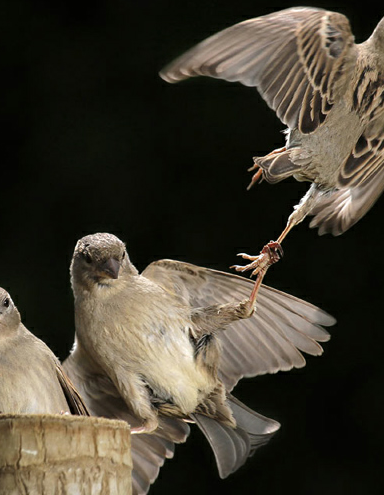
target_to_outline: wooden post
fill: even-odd
[[[128,495],[132,494],[131,483],[132,464],[130,450],[130,430],[126,422],[101,418],[64,415],[22,415],[0,414],[0,495]]]

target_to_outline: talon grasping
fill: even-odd
[[[234,265],[230,267],[234,269],[239,272],[244,272],[252,269],[251,277],[258,274],[260,272],[269,268],[273,264],[280,260],[283,255],[283,250],[279,242],[271,241],[264,247],[258,256],[252,256],[245,253],[240,253],[237,255],[253,262],[249,264],[244,266],[238,265]]]

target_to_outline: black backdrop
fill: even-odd
[[[282,126],[254,90],[220,81],[197,79],[173,86],[162,81],[157,74],[164,64],[203,38],[238,21],[290,6],[283,2],[196,0],[76,1],[1,0],[0,58],[2,92],[1,200],[0,284],[10,291],[28,328],[50,345],[61,360],[67,356],[73,341],[73,306],[68,269],[75,242],[80,236],[98,231],[110,231],[125,240],[132,260],[140,270],[153,260],[168,257],[225,270],[236,261],[238,251],[257,253],[265,242],[278,236],[290,211],[309,186],[289,180],[272,187],[264,183],[246,192],[252,156],[264,154],[283,144]],[[304,222],[287,237],[284,260],[268,273],[266,283],[319,304],[339,319],[322,358],[308,358],[306,369],[242,381],[235,394],[251,407],[283,423],[279,434],[237,473],[225,481],[219,480],[209,446],[195,429],[187,444],[177,447],[175,458],[167,462],[151,493],[279,494],[285,491],[304,495],[382,493],[384,477],[382,468],[384,435],[383,366],[382,286],[384,237],[380,223],[384,202],[382,197],[363,220],[340,238],[320,237]],[[366,39],[383,14],[378,2],[362,2],[357,7],[346,1],[306,3],[344,12],[350,18],[357,42]]]

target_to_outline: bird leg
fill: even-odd
[[[131,434],[152,433],[158,428],[158,415],[156,409],[152,406],[151,399],[152,390],[146,382],[144,377],[140,375],[137,376],[133,371],[129,371],[125,366],[119,366],[117,362],[112,376],[110,377],[114,383],[122,399],[123,399],[132,415],[137,419],[140,425],[131,427]]]
[[[264,277],[269,267],[278,261],[283,253],[280,245],[274,242],[269,242],[263,249],[260,256],[263,256],[260,269],[253,289],[250,298],[237,303],[233,302],[222,304],[216,304],[208,306],[195,308],[192,311],[191,318],[194,326],[190,330],[190,338],[196,341],[197,347],[206,344],[207,336],[211,335],[217,331],[238,320],[248,318],[252,315],[255,309],[255,303],[258,291]]]
[[[262,248],[262,250],[259,256],[255,257],[252,257],[244,253],[240,255],[247,258],[245,259],[257,259],[258,263],[257,269],[251,274],[257,274],[257,276],[250,298],[239,303],[236,307],[237,319],[249,318],[255,310],[256,301],[259,289],[262,284],[263,279],[269,267],[279,261],[283,254],[283,251],[279,243],[272,241]],[[245,271],[246,267],[232,266],[238,271]]]
[[[256,164],[252,167],[248,169],[248,171],[252,171],[253,170],[258,169],[254,175],[252,176],[251,183],[247,186],[247,190],[248,190],[255,184],[259,181],[260,177],[261,177],[260,183],[262,179],[262,175],[263,171],[259,165],[255,163]]]
[[[238,265],[234,265],[230,267],[234,269],[239,272],[244,272],[253,269],[253,272],[251,273],[251,277],[265,270],[266,271],[270,266],[278,261],[283,255],[283,251],[279,241],[270,241],[266,246],[265,245],[258,256],[252,256],[245,253],[239,253],[238,255],[245,259],[252,261],[249,265],[244,266]],[[264,278],[265,272],[263,276]]]
[[[263,249],[261,253],[263,255],[267,254],[268,258],[263,259],[263,267],[259,270],[251,295],[249,299],[249,304],[252,309],[252,313],[255,309],[256,301],[259,289],[260,289],[263,279],[269,267],[279,261],[281,256],[283,255],[283,251],[279,243],[275,242],[269,242]]]
[[[318,192],[316,184],[312,184],[306,194],[294,208],[294,210],[289,217],[285,228],[276,241],[270,241],[257,256],[251,256],[245,253],[240,253],[237,255],[252,262],[245,266],[237,265],[232,266],[236,271],[241,272],[252,270],[251,277],[257,274],[263,270],[264,266],[270,262],[270,254],[267,248],[268,246],[273,249],[278,249],[281,256],[283,253],[281,246],[282,241],[283,241],[292,228],[304,220],[304,219],[313,208],[318,198]]]

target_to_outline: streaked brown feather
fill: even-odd
[[[244,86],[255,86],[271,108],[275,110],[280,120],[291,128],[298,127],[301,132],[306,133],[313,132],[324,120],[332,105],[336,87],[345,67],[345,60],[353,43],[353,38],[348,21],[343,15],[313,8],[292,8],[242,22],[226,29],[214,35],[196,46],[163,69],[159,75],[168,82],[174,82],[190,77],[201,75],[241,82]],[[312,104],[313,98],[321,99],[315,110]],[[299,96],[306,94],[304,99]]]
[[[75,387],[60,365],[56,362],[56,371],[59,382],[62,388],[64,394],[69,406],[71,414],[89,416],[90,414],[84,401],[80,394]]]
[[[212,36],[190,50],[163,69],[160,74],[167,82],[176,82],[191,76],[205,75],[255,87],[281,120],[289,127],[286,150],[255,159],[255,169],[260,166],[265,180],[273,184],[293,175],[297,180],[309,180],[314,186],[294,214],[289,218],[290,228],[301,220],[309,213],[316,197],[318,203],[312,213],[317,217],[310,224],[319,228],[319,233],[332,232],[337,236],[355,224],[372,206],[383,190],[380,171],[383,167],[382,150],[380,141],[384,126],[384,17],[379,23],[370,38],[365,43],[355,44],[348,19],[340,13],[309,7],[299,7],[284,10],[236,24]],[[368,151],[363,157],[357,141],[362,134],[368,142]],[[371,133],[372,124],[376,127],[376,134]],[[325,209],[320,212],[321,204]],[[376,184],[371,177],[376,177]]]

